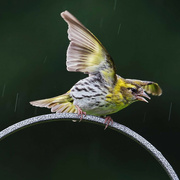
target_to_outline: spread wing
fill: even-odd
[[[162,94],[162,90],[158,84],[154,82],[150,81],[146,81],[131,79],[127,79],[128,81],[132,81],[132,82],[137,84],[141,86],[148,94],[151,94],[156,96],[160,96]]]
[[[68,37],[70,41],[69,48],[68,46],[67,53],[67,61],[66,63],[68,72],[69,71],[74,71],[86,73],[90,75],[95,75],[100,74],[103,79],[108,83],[111,84],[115,84],[116,80],[116,76],[114,63],[112,59],[106,50],[98,39],[83,25],[71,14],[67,11],[65,11],[61,13],[62,18],[67,22],[69,28],[68,29]]]

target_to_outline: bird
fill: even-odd
[[[115,63],[110,55],[105,48],[93,33],[88,30],[79,20],[66,10],[67,11],[62,12],[61,16],[65,21],[68,25],[68,38],[70,41],[67,51],[66,58],[66,62],[67,70],[71,72],[81,72],[88,75],[87,77],[78,81],[70,90],[65,93],[61,95],[50,98],[39,100],[29,102],[33,106],[50,108],[51,112],[62,113],[76,113],[79,115],[80,121],[83,119],[83,116],[90,115],[98,116],[104,118],[105,129],[111,124],[113,123],[113,119],[109,115],[117,112],[125,108],[131,104],[138,101],[142,101],[148,103],[149,96],[147,93],[155,96],[159,96],[162,94],[162,90],[157,82],[132,79],[126,79],[117,74],[116,73]]]

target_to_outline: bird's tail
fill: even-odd
[[[68,92],[62,95],[51,98],[41,100],[33,101],[30,102],[31,105],[39,107],[43,107],[50,108],[51,110],[51,112],[55,112],[60,113],[64,112],[67,113],[77,113],[77,109],[75,105],[73,105],[73,100],[69,93],[71,92],[69,90]]]

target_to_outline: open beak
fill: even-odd
[[[145,98],[147,98],[147,99],[152,99],[143,91],[138,94],[136,97],[137,100],[139,100],[139,101],[144,101],[144,102],[148,103],[148,101]],[[146,97],[144,98],[144,97]]]

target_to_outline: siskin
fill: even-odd
[[[160,87],[157,83],[150,81],[146,81],[131,79],[125,79],[120,76],[116,74],[115,66],[112,57],[110,56],[105,48],[97,38],[83,25],[71,14],[67,10],[61,13],[62,18],[67,22],[68,26],[68,37],[70,41],[69,46],[67,50],[67,59],[66,63],[68,71],[82,72],[89,75],[88,77],[83,79],[79,81],[66,93],[62,95],[51,98],[29,102],[34,106],[42,107],[51,108],[51,112],[64,113],[76,113],[80,116],[80,120],[82,120],[83,116],[87,114],[105,117],[105,129],[107,128],[110,122],[113,123],[113,121],[110,116],[105,116],[109,114],[115,113],[128,106],[134,102],[139,101],[149,102],[144,98],[151,99],[146,93],[159,96],[163,93]]]

